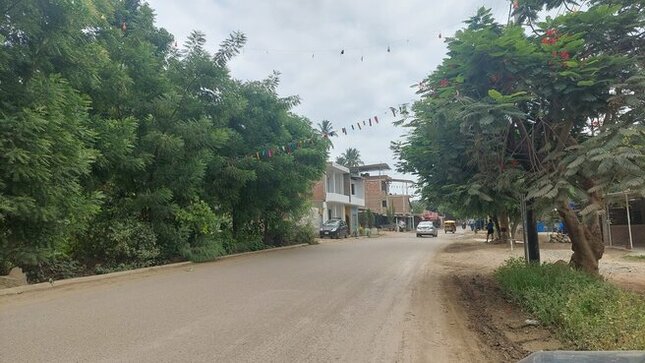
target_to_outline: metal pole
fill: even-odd
[[[611,218],[609,210],[609,204],[606,200],[605,205],[605,219],[606,221],[605,226],[608,232],[609,245],[613,247],[613,240],[611,228]]]
[[[526,202],[524,197],[522,197],[520,208],[521,210],[522,225],[523,233],[523,244],[524,250],[525,260],[528,264],[529,259],[528,244],[527,229],[526,208]]]
[[[633,250],[633,242],[631,226],[630,210],[629,205],[629,200],[628,193],[625,193],[626,210],[627,216],[628,227],[629,241],[629,248]]]

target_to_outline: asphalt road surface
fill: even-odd
[[[312,246],[245,256],[209,263],[117,278],[0,298],[0,362],[126,362],[326,362],[331,361],[354,362],[438,362],[479,360],[478,349],[464,319],[441,287],[441,272],[432,264],[433,256],[455,236],[442,235],[438,238],[417,238],[411,233],[393,233],[383,237],[367,239],[349,239]]]

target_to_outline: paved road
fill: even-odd
[[[246,256],[205,264],[162,271],[4,298],[0,299],[0,362],[134,361],[138,362],[194,361],[215,362],[268,362],[340,361],[349,362],[380,361],[460,361],[464,350],[459,341],[471,339],[462,332],[446,331],[455,323],[447,320],[448,309],[432,273],[432,257],[451,237],[417,238],[412,234],[399,233],[386,237],[356,240],[352,239],[293,249]]]

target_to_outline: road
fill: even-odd
[[[326,242],[319,245],[238,257],[210,263],[153,272],[0,298],[0,362],[178,362],[306,362],[310,361],[375,362],[451,362],[481,360],[479,348],[462,315],[442,288],[441,273],[432,263],[434,255],[455,236],[441,236],[437,238],[417,238],[411,233],[392,233],[384,237]]]

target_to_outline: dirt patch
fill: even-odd
[[[445,247],[442,253],[463,253],[477,250],[481,248],[480,246],[472,243],[458,242]]]
[[[489,347],[497,353],[499,362],[516,362],[535,351],[565,349],[565,345],[555,338],[552,332],[546,328],[527,321],[530,317],[511,303],[505,300],[498,286],[490,276],[484,275],[460,275],[451,276],[447,284],[455,287],[459,296],[459,302],[463,307],[469,320],[471,329],[477,332],[481,340]]]

